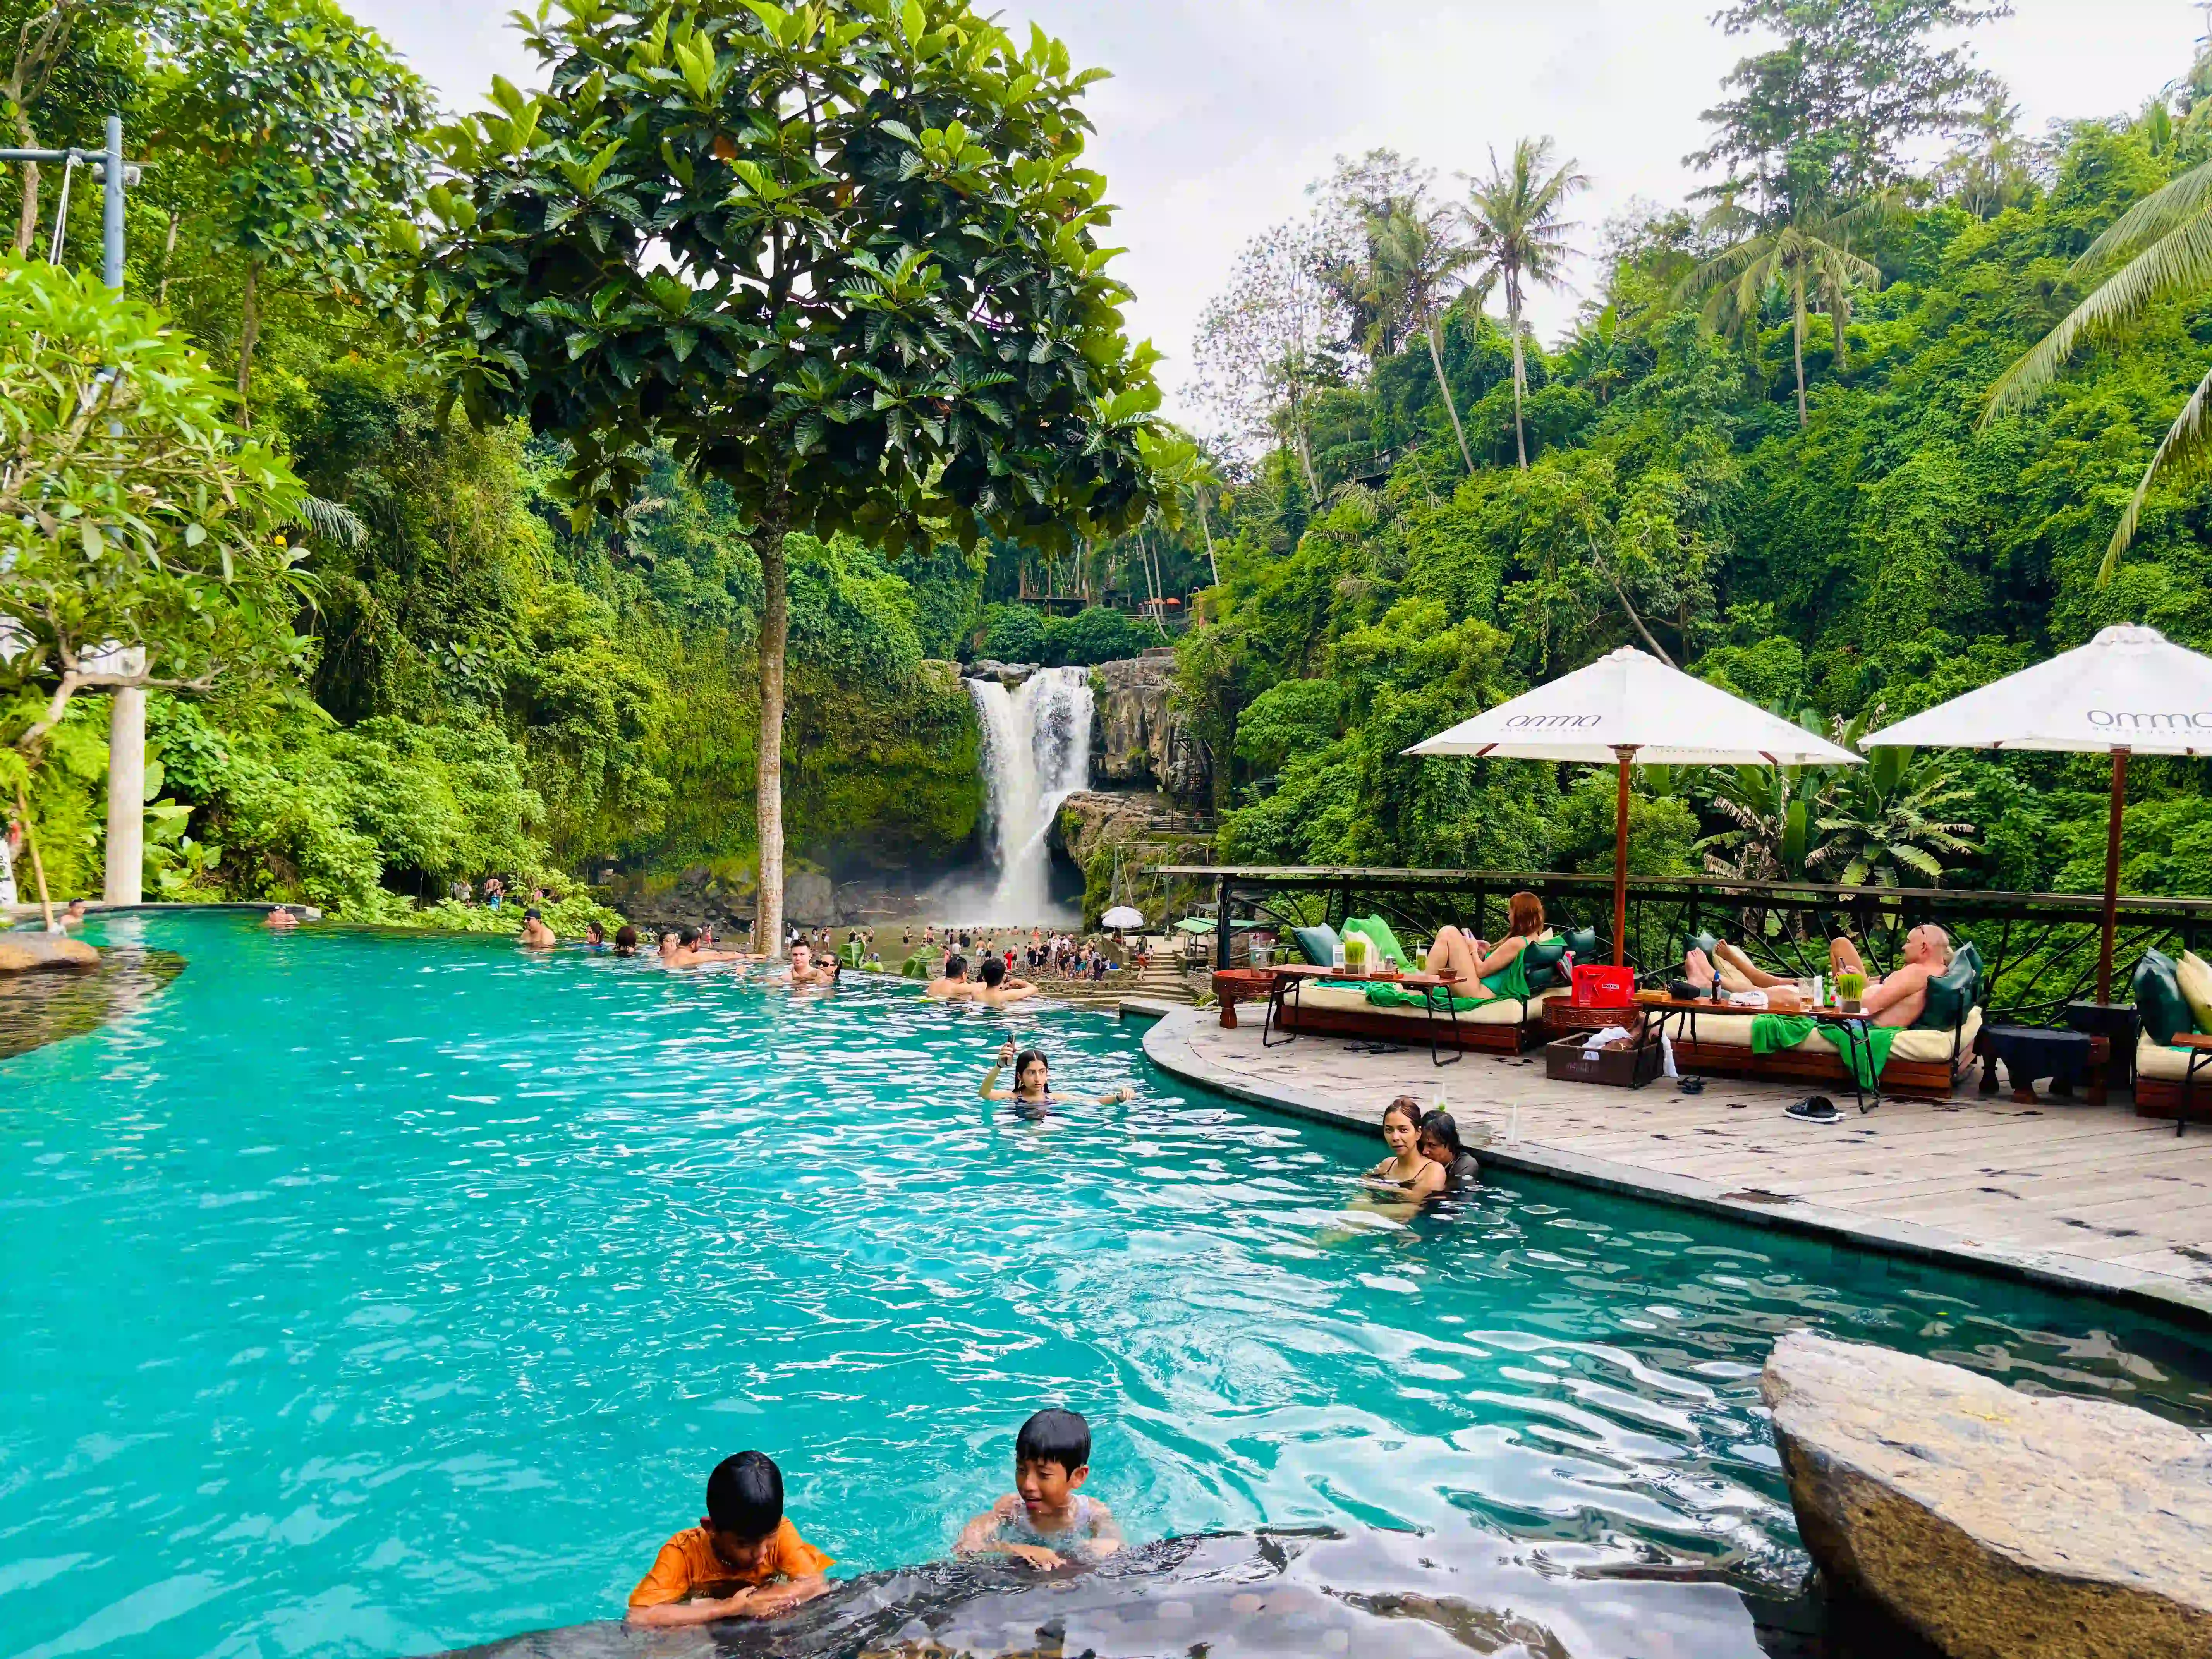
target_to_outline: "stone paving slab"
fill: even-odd
[[[1638,1091],[1551,1081],[1540,1053],[1510,1058],[1474,1054],[1438,1068],[1422,1048],[1387,1054],[1352,1052],[1346,1040],[1310,1035],[1263,1050],[1256,1019],[1224,1031],[1212,1010],[1176,1009],[1158,1017],[1145,1037],[1147,1056],[1168,1072],[1236,1098],[1352,1126],[1378,1138],[1382,1107],[1397,1093],[1443,1098],[1488,1162],[1861,1244],[2119,1297],[2199,1324],[2212,1325],[2212,1129],[2176,1138],[2171,1122],[2136,1117],[2124,1092],[2105,1106],[2048,1100],[2032,1107],[1968,1093],[1943,1103],[1893,1099],[1862,1116],[1841,1097],[1847,1121],[1833,1127],[1796,1122],[1782,1113],[1805,1090],[1714,1077],[1693,1097],[1662,1080]]]

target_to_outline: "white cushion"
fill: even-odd
[[[2185,1079],[2192,1055],[2186,1050],[2179,1050],[2154,1043],[2146,1033],[2141,1037],[2136,1054],[2135,1066],[2137,1076],[2179,1083]],[[2195,1086],[2212,1092],[2212,1059],[2198,1064]]]
[[[1310,1008],[1350,1012],[1425,1023],[1430,1016],[1420,1006],[1382,1006],[1369,1003],[1364,988],[1343,985],[1307,983],[1293,994],[1293,1000]],[[1462,1024],[1516,1024],[1522,1019],[1522,1006],[1517,999],[1498,998],[1471,1010],[1461,1010],[1455,1018]],[[1439,1002],[1436,1017],[1441,1024],[1450,1018]],[[1532,1000],[1529,1016],[1534,1017],[1535,1000]]]

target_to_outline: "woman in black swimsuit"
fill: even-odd
[[[1369,1182],[1395,1189],[1399,1195],[1418,1204],[1442,1191],[1445,1179],[1443,1167],[1424,1155],[1418,1146],[1422,1116],[1420,1103],[1411,1096],[1400,1096],[1385,1109],[1382,1123],[1383,1136],[1393,1154],[1366,1173]]]

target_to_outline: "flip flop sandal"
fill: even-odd
[[[1684,1077],[1678,1079],[1678,1091],[1680,1094],[1693,1096],[1703,1092],[1706,1085],[1706,1079],[1698,1077]]]
[[[1795,1120],[1821,1124],[1836,1124],[1844,1120],[1831,1099],[1825,1097],[1812,1097],[1796,1103],[1785,1109],[1785,1115]]]

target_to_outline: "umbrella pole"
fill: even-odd
[[[2117,902],[2129,750],[2118,747],[2112,751],[2112,778],[2100,953],[2096,987],[2098,1002],[2109,1004],[2117,927]]]
[[[1632,746],[1616,746],[1618,779],[1613,927],[1613,966],[1625,966],[1626,907],[1630,806],[1631,765],[1635,749]]]

